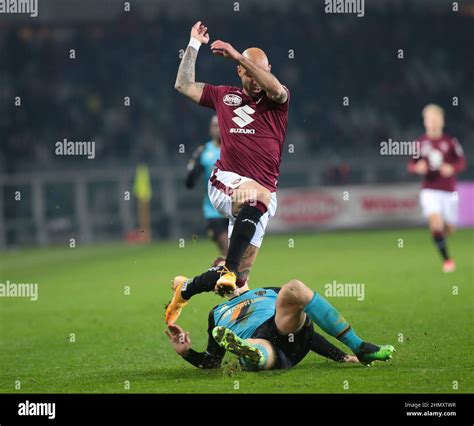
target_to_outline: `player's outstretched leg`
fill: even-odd
[[[385,361],[391,358],[392,354],[395,350],[393,346],[389,345],[379,346],[364,341],[358,336],[350,325],[344,318],[325,298],[309,289],[301,281],[293,280],[281,288],[277,298],[275,321],[279,331],[284,334],[289,333],[304,324],[305,314],[325,332],[336,338],[350,348],[358,358],[361,363],[369,365],[374,361]]]
[[[190,298],[197,294],[204,292],[209,292],[214,291],[216,282],[223,272],[222,267],[220,266],[214,266],[202,274],[190,279],[184,276],[177,276],[172,281],[173,297],[166,307],[165,314],[165,320],[167,324],[173,324],[177,320],[181,313],[182,309],[188,302]],[[222,259],[218,258],[214,263],[214,265]]]
[[[228,328],[222,326],[218,326],[213,329],[212,334],[216,342],[227,351],[237,356],[241,365],[245,369],[255,371],[272,368],[271,367],[274,363],[276,355],[272,346],[271,343],[262,339],[248,339],[246,340],[239,337]]]
[[[226,258],[225,267],[229,270],[220,277],[216,283],[216,290],[222,287],[235,290],[238,268],[245,251],[249,246],[256,231],[258,223],[263,215],[267,212],[271,199],[271,195],[270,191],[261,185],[254,181],[246,181],[239,186],[233,193],[233,212],[237,215],[230,239]]]
[[[223,297],[235,292],[235,288],[223,287],[219,287],[215,284],[221,276],[228,272],[224,265],[225,261],[222,257],[218,257],[213,263],[212,267],[207,271],[191,279],[183,276],[177,276],[172,281],[173,296],[170,302],[166,305],[165,314],[165,320],[167,324],[173,324],[177,320],[181,313],[183,308],[194,295],[206,292],[214,292]],[[258,248],[250,245],[242,260],[238,274],[237,285],[240,289],[245,290],[249,271],[258,252]]]

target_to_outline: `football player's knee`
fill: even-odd
[[[429,226],[432,231],[438,231],[438,232],[443,230],[444,226],[443,220],[440,215],[436,214],[429,216]]]
[[[237,216],[240,212],[244,203],[240,201],[233,201],[232,206],[232,214],[235,216]]]
[[[441,221],[434,221],[430,223],[430,227],[431,231],[436,232],[440,232],[444,230],[444,227]]]
[[[294,301],[294,303],[300,303],[304,305],[310,301],[313,296],[313,292],[302,282],[296,279],[293,279],[286,284],[282,287],[282,291],[284,291],[286,295]]]
[[[269,190],[265,189],[260,189],[257,193],[257,200],[263,203],[268,207],[271,201],[271,194]]]

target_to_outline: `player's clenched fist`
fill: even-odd
[[[422,159],[415,164],[414,170],[417,175],[423,175],[427,174],[428,170],[428,165],[426,161]]]
[[[451,164],[447,163],[443,163],[440,168],[439,171],[442,177],[450,177],[454,175],[454,168]]]
[[[224,42],[220,40],[215,40],[211,45],[211,49],[212,53],[218,55],[222,56],[239,61],[242,55],[229,43]]]
[[[207,33],[208,28],[200,21],[199,21],[192,27],[191,32],[191,37],[197,40],[201,43],[206,44],[208,43],[210,38],[208,32]]]

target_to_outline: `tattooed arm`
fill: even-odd
[[[175,84],[175,89],[179,92],[197,103],[199,103],[204,87],[204,83],[195,82],[195,65],[200,44],[207,44],[209,41],[209,35],[207,32],[207,28],[199,21],[192,27],[191,34],[191,40],[180,63]]]

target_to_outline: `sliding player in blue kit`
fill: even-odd
[[[344,318],[324,297],[308,288],[305,284],[298,280],[292,280],[280,288],[258,288],[251,290],[247,286],[241,289],[240,295],[232,297],[227,301],[214,307],[209,314],[208,329],[208,344],[205,352],[197,352],[192,349],[189,334],[173,323],[169,324],[166,332],[175,351],[191,364],[199,368],[219,368],[226,350],[236,355],[244,368],[252,370],[290,368],[299,363],[311,350],[342,362],[345,353],[337,353],[338,349],[313,330],[313,323],[317,324],[321,329],[350,348],[359,362],[365,365],[371,365],[375,361],[386,361],[391,358],[395,348],[390,345],[379,346],[362,340]]]

